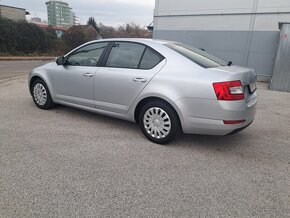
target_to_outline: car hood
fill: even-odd
[[[56,65],[56,63],[54,62],[51,62],[44,64],[37,68],[43,68],[41,69],[45,68],[46,69],[51,67],[55,67]]]

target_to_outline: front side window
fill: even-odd
[[[226,66],[227,64],[226,62],[214,56],[209,54],[206,52],[196,48],[192,47],[191,46],[179,43],[170,43],[168,44],[164,44],[168,47],[172,49],[190,60],[201,66],[205,68],[213,68],[222,66]]]
[[[137,69],[139,66],[140,61],[144,51],[146,47],[143,45],[135,43],[125,42],[116,42],[113,47],[108,58],[106,65],[107,67],[122,68],[126,68]]]
[[[97,64],[103,52],[108,44],[107,42],[101,42],[99,43],[95,43],[87,45],[73,52],[68,58],[66,62],[66,65],[79,66],[97,66]]]

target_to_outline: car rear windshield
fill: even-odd
[[[191,46],[179,43],[170,43],[165,45],[170,48],[187,58],[199,65],[205,68],[213,68],[222,66],[226,66],[227,64],[226,62],[212,55],[211,55],[204,51],[203,50],[192,47]]]

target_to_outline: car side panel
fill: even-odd
[[[142,92],[133,106],[131,113],[133,117],[135,108],[141,100],[147,97],[159,97],[165,100],[173,106],[178,113],[182,126],[183,131],[187,133],[206,134],[225,135],[236,129],[246,126],[253,121],[256,111],[255,106],[257,101],[255,93],[250,99],[240,101],[228,102],[218,101],[212,84],[217,81],[228,81],[233,79],[234,74],[223,71],[214,71],[210,69],[205,69],[195,65],[185,60],[173,59],[173,56],[168,58],[168,63],[154,78]],[[232,125],[225,125],[222,120],[240,120],[245,118],[246,122],[242,124]]]
[[[94,85],[94,89],[95,103],[96,108],[102,110],[106,110],[117,113],[126,114],[133,103],[137,97],[147,85],[151,83],[151,79],[162,69],[166,62],[165,59],[152,69],[148,70],[132,69],[112,68],[106,67],[100,67],[96,73]],[[139,78],[144,80],[144,82],[133,81]]]
[[[53,85],[56,99],[62,101],[78,104],[85,106],[94,107],[94,92],[93,94],[94,82],[95,72],[97,71],[98,67],[74,66],[57,66],[53,73]],[[92,76],[83,76],[86,74],[90,74]]]
[[[57,66],[55,62],[51,62],[41,66],[41,67],[36,68],[31,71],[28,77],[28,84],[30,88],[31,80],[34,77],[38,77],[42,79],[46,84],[50,92],[52,99],[56,98],[55,97],[55,95],[52,82],[52,77],[53,77],[52,73],[55,66]]]

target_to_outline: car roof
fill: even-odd
[[[154,48],[154,49],[162,54],[163,54],[162,49],[164,49],[164,45],[170,43],[175,43],[171,41],[161,40],[160,40],[145,38],[109,38],[107,39],[102,39],[90,41],[72,50],[65,55],[66,56],[78,49],[86,45],[87,45],[98,42],[111,42],[115,41],[130,42],[140,43],[148,46]]]
[[[157,39],[141,38],[109,38],[107,39],[103,39],[91,41],[90,43],[94,42],[109,41],[122,41],[137,42],[147,44],[165,44],[172,43],[172,41],[163,40]]]

